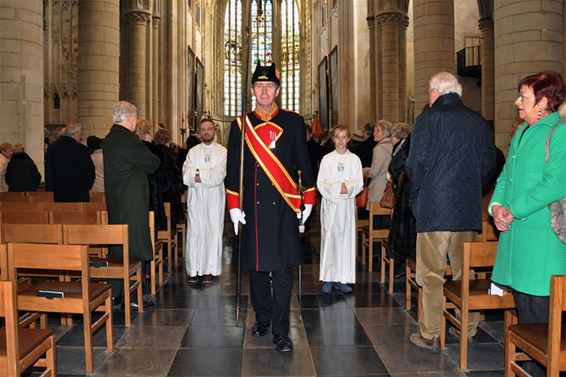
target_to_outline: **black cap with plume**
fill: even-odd
[[[280,77],[279,73],[276,69],[275,63],[268,65],[262,66],[258,60],[258,62],[254,72],[252,76],[252,85],[258,81],[267,81],[274,82],[278,86],[280,86]]]

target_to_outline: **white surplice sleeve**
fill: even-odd
[[[323,198],[336,203],[342,200],[340,192],[342,183],[337,181],[333,179],[332,174],[333,165],[332,160],[333,154],[328,155],[324,156],[320,164],[318,177],[317,178],[317,188]]]
[[[227,149],[221,146],[218,146],[215,151],[214,156],[215,163],[212,167],[200,169],[201,183],[203,187],[208,188],[216,187],[224,183],[224,179],[226,176],[227,154]]]

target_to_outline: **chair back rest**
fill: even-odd
[[[91,224],[93,225],[98,224],[101,222],[99,213],[95,211],[50,211],[50,224]]]
[[[17,304],[14,283],[13,281],[2,280],[0,283],[0,317],[5,318],[6,342],[6,349],[7,353],[6,364],[0,368],[5,369],[7,376],[20,376],[19,365],[19,350],[18,327]]]
[[[149,211],[149,222],[150,236],[152,248],[152,253],[155,258],[155,244],[156,240],[155,219],[155,215],[153,211]]]
[[[103,192],[90,192],[90,202],[100,202],[104,203],[105,201],[105,193]]]
[[[49,270],[82,271],[82,279],[88,279],[88,252],[86,246],[76,245],[54,245],[42,244],[20,243],[8,243],[8,267],[10,279],[16,279],[17,275],[17,269],[24,268],[28,269]]]
[[[369,208],[370,216],[370,220],[372,215],[391,215],[392,210],[390,209],[384,208],[380,206],[379,201],[371,201],[370,204]]]
[[[1,215],[1,223],[24,224],[49,224],[49,216],[48,212],[40,210],[28,210],[24,211],[14,210],[2,210]]]
[[[100,202],[87,202],[83,203],[83,209],[89,211],[107,211],[106,203],[102,201],[98,201]]]
[[[471,268],[484,267],[490,267],[494,266],[498,242],[485,241],[487,242],[463,242],[463,267]]]
[[[62,225],[44,224],[18,224],[2,223],[2,242],[7,243],[9,242],[14,243],[32,243],[55,244],[63,244]]]
[[[124,224],[92,225],[63,225],[63,233],[64,243],[66,244],[98,246],[103,245],[124,245],[124,255],[126,255],[128,248],[128,225]]]
[[[47,191],[35,191],[33,192],[29,191],[31,192],[26,192],[26,196],[28,197],[30,201],[35,202],[53,202],[54,200],[53,192]]]
[[[79,202],[42,202],[43,208],[44,210],[49,211],[81,211],[83,208],[83,204],[85,203]]]
[[[0,280],[8,280],[8,267],[7,252],[6,245],[4,244],[0,244]]]
[[[0,192],[0,202],[27,202],[28,200],[25,196],[25,192]]]
[[[28,210],[43,210],[43,203],[21,202],[0,202],[0,209],[5,210],[30,211]]]

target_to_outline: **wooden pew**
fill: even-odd
[[[110,285],[91,282],[87,247],[74,245],[51,245],[10,243],[8,247],[8,266],[9,278],[13,280],[17,279],[17,270],[24,269],[50,270],[55,269],[80,272],[81,280],[76,282],[43,281],[32,284],[18,292],[18,305],[20,310],[44,312],[81,314],[83,318],[84,332],[86,374],[93,374],[93,352],[92,337],[94,333],[104,325],[106,326],[107,352],[113,352],[112,305],[112,297]],[[38,294],[39,290],[61,292],[62,297],[45,298]],[[102,316],[93,323],[92,314],[94,310],[103,312]]]

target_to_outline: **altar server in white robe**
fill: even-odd
[[[355,200],[356,195],[363,189],[363,177],[361,160],[346,148],[350,138],[349,128],[339,124],[333,131],[333,139],[336,149],[322,159],[317,180],[317,187],[322,196],[321,215],[321,242],[320,265],[320,279],[323,283],[321,291],[329,295],[334,288],[344,293],[349,293],[353,290],[347,283],[355,283],[355,252],[356,232],[355,213],[356,209]]]
[[[222,240],[225,206],[225,196],[224,179],[226,175],[226,165],[227,149],[214,141],[216,126],[213,120],[206,118],[200,121],[199,132],[202,142],[190,149],[183,166],[183,183],[188,186],[188,196],[187,200],[188,212],[187,237],[187,257],[185,261],[187,275],[189,276],[189,283],[196,284],[202,277],[202,283],[211,283],[214,276],[219,276],[222,271]]]

